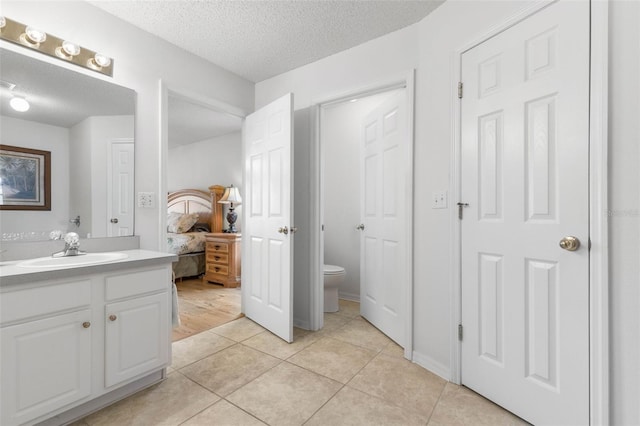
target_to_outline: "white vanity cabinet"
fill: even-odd
[[[63,423],[83,413],[83,406],[89,412],[161,379],[170,360],[171,334],[171,268],[169,263],[142,268],[124,265],[121,269],[70,279],[43,280],[21,285],[0,287],[0,378],[1,382],[0,403],[0,423],[4,426],[37,423],[48,419],[50,424]],[[154,380],[148,379],[153,372]]]

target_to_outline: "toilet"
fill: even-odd
[[[344,281],[345,273],[345,268],[338,266],[324,264],[324,312],[336,312],[339,310],[338,295],[338,291],[340,284]]]

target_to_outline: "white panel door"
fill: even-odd
[[[402,90],[385,101],[370,113],[364,120],[362,129],[361,208],[362,225],[360,258],[361,278],[361,315],[376,327],[400,345],[404,347],[404,305],[407,276],[406,229],[406,216],[407,202],[406,198],[407,172],[402,166],[406,163],[409,142],[407,124],[406,93]]]
[[[292,175],[293,94],[287,94],[246,117],[243,131],[244,177],[243,220],[242,293],[245,315],[289,343],[293,341],[293,300],[292,275],[293,243],[289,227],[293,222]]]
[[[111,165],[108,195],[108,219],[110,222],[107,227],[108,232],[108,236],[124,236],[133,235],[134,207],[133,203],[134,197],[134,142],[121,143],[111,143]]]
[[[464,93],[461,103],[462,201],[468,203],[461,224],[462,246],[462,383],[534,424],[589,424],[589,323],[588,231],[589,55],[589,2],[559,1],[461,55]],[[577,251],[569,251],[560,247],[560,239],[575,235],[582,243]]]

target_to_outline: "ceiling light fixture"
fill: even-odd
[[[29,110],[30,106],[29,102],[24,98],[20,97],[14,97],[9,101],[10,105],[15,111],[20,112],[25,112]]]
[[[113,59],[105,55],[80,46],[81,45],[57,37],[47,33],[33,26],[29,26],[13,20],[4,16],[0,16],[0,39],[8,41],[16,44],[74,64],[100,73],[109,76],[113,76]]]

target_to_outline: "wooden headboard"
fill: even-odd
[[[208,192],[196,189],[186,189],[168,193],[168,212],[191,213],[199,213],[199,223],[208,223],[211,231],[217,233],[222,232],[223,226],[223,208],[218,202],[224,193],[226,187],[218,185],[211,185]]]

